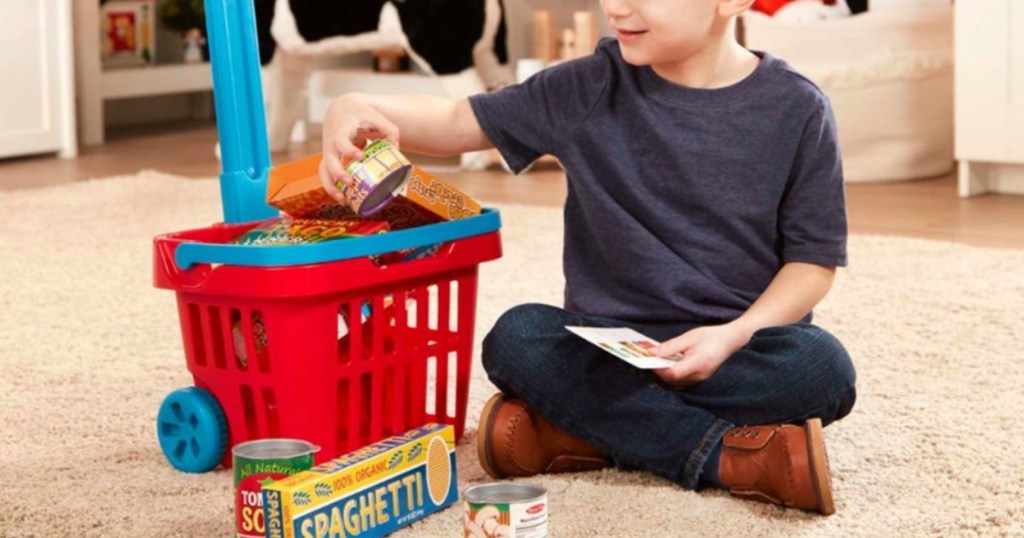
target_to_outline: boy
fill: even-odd
[[[322,177],[329,190],[334,180],[349,181],[340,164],[341,155],[359,157],[359,139],[385,136],[414,152],[449,155],[496,146],[516,173],[544,153],[559,157],[569,180],[565,214],[565,308],[524,304],[504,314],[484,341],[482,364],[501,391],[486,404],[477,437],[481,466],[495,478],[616,466],[645,469],[692,489],[702,485],[726,488],[736,496],[830,514],[835,511],[821,427],[850,413],[855,399],[855,373],[847,352],[834,337],[809,323],[812,309],[829,291],[836,267],[846,264],[846,224],[842,176],[833,117],[825,95],[781,60],[743,49],[734,38],[734,20],[753,0],[601,0],[602,9],[617,39],[603,39],[594,55],[547,69],[520,85],[458,101],[427,97],[343,96],[330,109],[324,127]],[[684,354],[676,366],[646,374],[567,332],[565,325],[628,326],[662,341],[658,355]]]

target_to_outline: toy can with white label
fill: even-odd
[[[463,497],[465,511],[464,522],[464,538],[545,538],[549,535],[547,529],[548,517],[547,492],[545,488],[531,484],[519,483],[490,483],[471,487],[466,490]]]

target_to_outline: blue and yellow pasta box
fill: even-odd
[[[429,424],[384,440],[263,487],[264,512],[267,538],[374,538],[383,536],[437,511],[457,501],[458,493],[456,471],[454,429],[449,425]]]

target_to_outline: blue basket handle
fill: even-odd
[[[222,164],[220,183],[224,221],[228,223],[248,222],[276,216],[279,212],[266,203],[267,178],[271,164],[266,125],[253,0],[205,0],[206,21]]]
[[[187,270],[196,264],[208,263],[266,267],[302,265],[343,260],[423,247],[497,231],[501,228],[500,214],[497,210],[485,208],[481,215],[383,234],[303,245],[275,246],[251,246],[183,241],[174,250],[174,261],[180,269]]]

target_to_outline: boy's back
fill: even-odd
[[[683,87],[660,78],[649,66],[632,66],[623,60],[617,40],[604,39],[593,56],[544,70],[523,84],[469,99],[482,128],[516,173],[543,154],[554,154],[563,163],[568,175],[564,264],[568,310],[653,324],[694,325],[729,321],[742,314],[768,285],[784,263],[803,262],[829,266],[846,264],[846,226],[841,168],[832,113],[822,92],[779,60],[763,53],[755,72],[734,85],[710,90]]]

